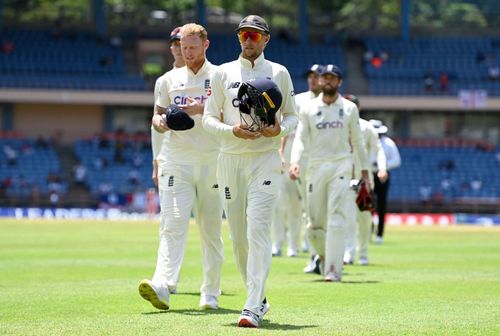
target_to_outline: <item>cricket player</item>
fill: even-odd
[[[359,265],[369,265],[368,252],[368,247],[371,233],[372,217],[370,211],[360,211],[355,202],[357,192],[351,192],[352,200],[351,205],[354,218],[347,223],[346,248],[344,255],[344,264],[353,264],[356,257],[356,251],[359,256]],[[359,118],[360,126],[365,142],[365,148],[369,158],[373,157],[376,158],[378,169],[377,175],[382,180],[387,179],[386,158],[378,134],[373,126],[366,120]],[[360,108],[359,99],[353,95],[344,95],[345,98],[355,103],[359,112]],[[360,178],[360,170],[355,166],[353,180],[354,185]],[[368,173],[370,180],[370,185],[373,189],[374,184],[373,177],[373,173],[370,164],[368,167]]]
[[[369,189],[368,160],[361,131],[359,125],[359,117],[356,105],[340,95],[338,90],[342,83],[342,72],[337,66],[330,64],[323,68],[320,78],[320,82],[322,86],[322,95],[314,99],[307,105],[302,108],[299,114],[300,120],[292,148],[291,164],[289,172],[292,179],[297,179],[300,175],[300,168],[299,164],[303,151],[309,151],[308,174],[306,178],[307,183],[310,224],[307,229],[309,241],[323,260],[325,281],[341,281],[343,258],[345,247],[345,239],[346,221],[348,215],[350,196],[348,195],[353,163],[350,142],[359,161],[363,179]]]
[[[202,26],[191,23],[183,26],[181,30],[181,49],[186,66],[170,71],[160,83],[159,93],[152,122],[156,131],[169,133],[168,143],[160,149],[162,155],[158,156],[159,170],[159,187],[161,214],[160,241],[156,270],[152,280],[144,280],[140,283],[139,290],[141,296],[152,303],[158,309],[169,309],[169,292],[176,289],[181,265],[185,250],[190,215],[193,209],[196,221],[200,227],[203,275],[201,290],[200,307],[206,309],[217,309],[220,292],[220,273],[223,260],[223,244],[221,236],[222,206],[218,196],[218,184],[216,178],[216,162],[219,149],[219,143],[216,138],[204,130],[201,123],[204,105],[211,93],[211,85],[210,76],[218,69],[206,59],[206,51],[209,46],[207,32]],[[169,104],[177,105],[190,115],[194,121],[194,127],[188,130],[176,131],[169,129],[164,115]]]
[[[306,206],[306,191],[305,182],[300,179],[293,181],[289,178],[288,173],[291,152],[291,148],[295,134],[295,130],[287,136],[282,138],[280,150],[280,155],[282,159],[283,171],[287,173],[281,177],[280,190],[275,215],[273,222],[273,256],[281,256],[283,243],[287,235],[287,256],[294,257],[298,255],[300,248],[300,243],[302,227],[306,227],[307,223]],[[321,91],[319,84],[319,71],[321,66],[318,64],[314,64],[307,70],[306,75],[308,86],[308,91],[295,95],[295,100],[298,112],[303,104],[307,104],[310,100],[318,96]],[[315,268],[312,260],[315,254],[313,250],[311,262],[304,270],[306,273],[314,272]],[[307,164],[307,158],[304,154],[300,162],[303,167]],[[307,239],[304,239],[304,249],[309,250]]]
[[[168,136],[165,136],[165,133],[161,133],[155,130],[153,126],[151,126],[151,138],[153,157],[153,167],[152,178],[155,186],[158,186],[158,156],[160,153],[160,149],[164,141],[168,141]],[[185,65],[180,46],[180,40],[181,36],[180,33],[181,27],[175,27],[170,34],[170,50],[173,57],[174,58],[173,69],[176,69],[185,66]],[[160,84],[168,72],[156,79],[154,90],[154,104],[156,104],[156,100],[158,99]]]
[[[278,152],[280,140],[295,128],[297,121],[292,80],[286,68],[265,59],[263,52],[270,39],[270,31],[267,23],[261,16],[249,15],[242,20],[236,30],[242,52],[237,60],[221,65],[219,70],[212,77],[212,93],[205,107],[203,122],[205,129],[221,139],[221,151],[218,161],[217,173],[223,205],[228,220],[236,263],[246,286],[247,298],[238,322],[238,327],[258,327],[269,307],[265,292],[265,285],[272,259],[271,224],[278,194],[281,161]],[[271,80],[278,86],[282,96],[281,110],[276,114],[275,125],[254,129],[248,115],[240,114],[238,94],[240,86],[248,81],[264,77]],[[224,121],[220,116],[222,110]]]

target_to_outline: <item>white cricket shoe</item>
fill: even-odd
[[[290,257],[297,257],[299,253],[296,249],[288,248],[287,251],[287,256]]]
[[[379,245],[383,243],[383,237],[379,236],[377,236],[375,240],[375,244],[378,244]]]
[[[272,256],[274,257],[278,257],[282,256],[282,250],[275,247],[273,247],[272,250]]]
[[[332,271],[330,271],[325,275],[324,280],[327,282],[341,282],[341,276],[336,273]]]
[[[140,282],[139,287],[139,293],[145,300],[150,301],[153,306],[158,309],[163,310],[169,310],[169,293],[168,288],[164,287],[158,287],[153,284],[150,280],[145,279]]]
[[[304,268],[304,273],[312,273],[321,274],[320,263],[321,265],[321,260],[319,256],[320,255],[314,255],[311,259],[309,264]]]
[[[216,296],[208,295],[202,295],[200,298],[200,305],[199,303],[200,308],[207,310],[214,310],[218,309],[218,300]]]
[[[238,327],[251,328],[258,328],[260,321],[260,316],[256,314],[249,310],[245,309],[244,309],[241,314],[238,321]]]
[[[369,264],[368,258],[366,257],[360,257],[359,260],[359,264],[365,266]]]
[[[259,320],[262,321],[264,317],[264,315],[268,312],[270,308],[270,304],[267,302],[267,298],[264,298],[264,299],[261,304],[260,309],[260,313]]]

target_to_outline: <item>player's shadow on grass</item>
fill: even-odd
[[[208,315],[214,315],[235,314],[240,314],[241,312],[240,310],[228,309],[220,307],[219,308],[215,310],[209,309],[185,309],[171,310],[171,313],[187,315],[193,316]]]
[[[259,329],[264,330],[300,330],[313,328],[317,328],[319,326],[315,325],[293,325],[287,324],[273,323],[268,321],[270,320],[265,319],[259,327]],[[232,323],[228,324],[224,324],[224,326],[234,328],[236,327],[236,323]]]
[[[176,296],[200,296],[200,293],[198,292],[178,292],[180,293],[171,294],[169,295]],[[221,296],[235,296],[235,294],[227,293],[222,292]]]
[[[376,280],[358,280],[360,281],[354,280],[343,280],[340,282],[335,282],[331,283],[332,285],[339,284],[339,285],[346,284],[376,284],[381,283],[380,281]],[[322,283],[326,285],[328,285],[330,284],[326,282],[322,279],[315,279],[310,281],[311,282],[318,283]]]
[[[210,315],[235,314],[240,314],[241,312],[240,310],[228,309],[223,308],[219,307],[219,308],[215,310],[193,309],[174,309],[158,311],[154,311],[142,313],[142,315],[168,314],[180,314],[192,316]]]

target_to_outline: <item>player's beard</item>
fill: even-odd
[[[322,89],[323,95],[326,96],[333,96],[337,95],[338,91],[338,86],[334,86],[329,84],[325,84]]]

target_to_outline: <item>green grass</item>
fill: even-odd
[[[171,311],[159,312],[139,296],[137,286],[140,280],[151,277],[156,261],[158,222],[54,221],[21,221],[0,219],[0,335],[285,335],[500,335],[500,228],[451,227],[447,228],[407,227],[389,227],[384,245],[370,245],[371,266],[364,267],[355,265],[346,267],[342,283],[323,283],[319,277],[301,273],[308,256],[275,258],[267,284],[267,295],[272,307],[259,330],[242,330],[234,327],[245,300],[245,289],[233,261],[227,226],[224,224],[225,256],[222,278],[223,294],[218,312],[206,312],[198,309],[201,268],[198,228],[191,224],[188,246],[182,271],[179,293],[171,296]]]

